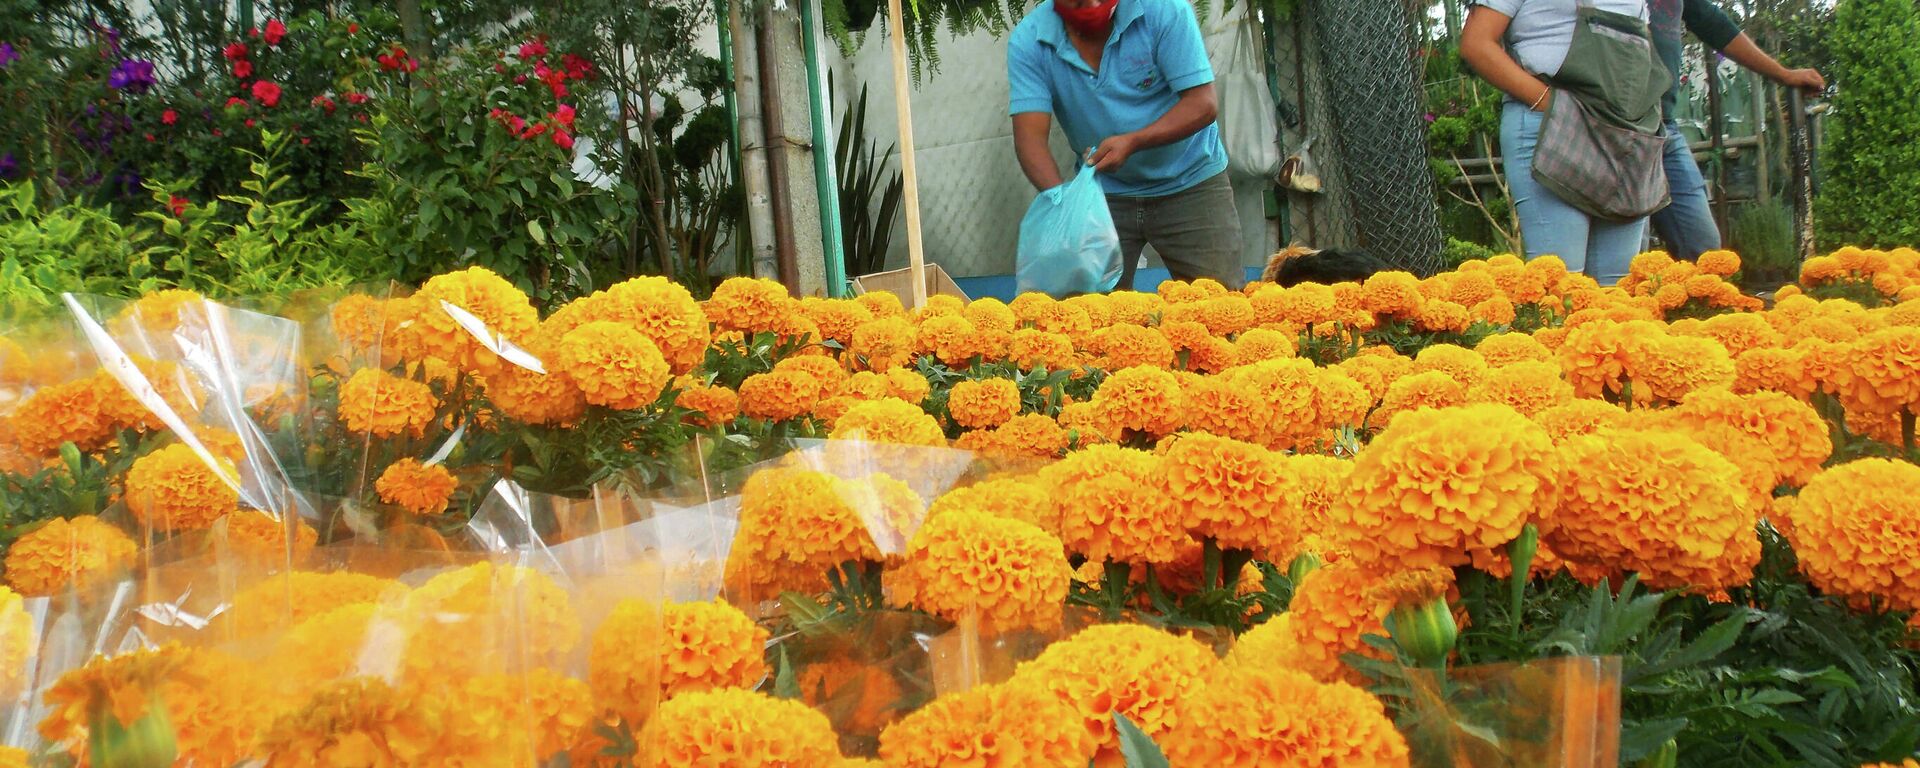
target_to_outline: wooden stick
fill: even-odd
[[[903,190],[912,291],[910,307],[917,309],[925,304],[927,291],[921,229],[910,100],[911,93],[901,0],[889,0],[889,35],[891,39],[897,116],[902,168]]]

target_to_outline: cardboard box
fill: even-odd
[[[853,278],[852,283],[855,296],[874,291],[888,291],[899,297],[903,304],[912,304],[912,290],[910,268],[906,268],[867,275]],[[951,295],[965,302],[971,300],[952,278],[937,264],[924,264],[927,295]]]

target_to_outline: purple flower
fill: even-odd
[[[22,57],[19,53],[10,42],[0,42],[0,68],[5,68]]]
[[[19,165],[17,158],[10,152],[5,153],[0,153],[0,179],[11,179],[17,174]]]
[[[123,60],[109,74],[108,87],[118,90],[124,90],[136,94],[143,94],[155,84],[154,65],[151,61],[141,60]]]

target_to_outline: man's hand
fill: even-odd
[[[1139,140],[1132,134],[1121,134],[1104,139],[1090,154],[1088,160],[1100,173],[1110,173],[1119,169],[1139,146]]]
[[[1825,79],[1817,70],[1809,68],[1787,70],[1780,78],[1781,85],[1814,93],[1822,92],[1826,89],[1827,83]]]

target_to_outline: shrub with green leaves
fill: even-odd
[[[1920,91],[1913,86],[1920,81],[1920,49],[1913,44],[1920,36],[1920,13],[1913,0],[1842,0],[1837,8],[1831,42],[1839,93],[1835,101],[1833,134],[1824,148],[1825,179],[1815,212],[1821,238],[1832,248],[1848,245],[1889,248],[1920,242],[1920,127]]]

